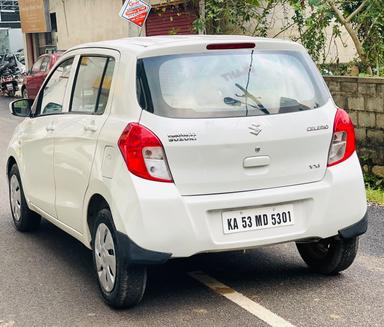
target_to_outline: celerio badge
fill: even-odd
[[[312,126],[307,128],[307,131],[310,132],[324,130],[328,130],[329,128],[329,126],[327,125],[321,125],[317,126]]]

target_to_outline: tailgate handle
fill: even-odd
[[[243,166],[244,168],[261,167],[268,166],[270,163],[270,157],[268,156],[258,156],[254,157],[249,157],[244,159]]]

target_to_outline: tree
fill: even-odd
[[[269,24],[268,23],[268,18],[274,7],[285,1],[279,0],[199,0],[200,16],[195,22],[195,28],[198,32],[206,34],[217,34],[240,33],[261,36],[267,36]]]
[[[302,42],[309,50],[314,57],[318,60],[321,53],[321,49],[325,48],[326,35],[325,29],[329,26],[333,26],[332,33],[334,37],[340,36],[342,26],[347,31],[353,42],[360,61],[363,65],[368,73],[372,75],[372,67],[377,67],[384,64],[384,23],[383,0],[354,0],[350,1],[342,0],[327,0],[323,1],[317,0],[290,0],[290,5],[294,8],[295,14],[293,18],[297,24],[300,32],[300,38]]]
[[[307,48],[314,59],[319,62],[325,60],[329,30],[331,26],[332,36],[330,40],[341,37],[342,27],[347,31],[353,42],[359,61],[368,73],[372,75],[372,67],[376,67],[379,74],[379,67],[384,67],[384,0],[256,0],[184,0],[185,3],[192,3],[200,14],[194,24],[196,31],[205,34],[214,34],[241,33],[260,36],[267,36],[273,9],[277,6],[287,6],[293,10],[293,16],[275,37],[279,36],[286,29],[293,27],[298,30],[298,36],[294,41],[299,41]],[[172,0],[163,0],[167,2],[172,3]]]

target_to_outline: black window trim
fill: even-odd
[[[114,57],[108,55],[96,54],[81,54],[79,58],[78,64],[76,70],[75,76],[72,85],[69,107],[67,112],[65,113],[68,114],[92,115],[96,115],[100,116],[104,114],[105,112],[105,108],[104,111],[99,113],[97,112],[96,111],[98,107],[102,88],[102,86],[104,82],[105,76],[108,66],[112,58],[114,62],[115,61]],[[97,97],[95,107],[93,112],[85,111],[72,111],[73,99],[75,90],[77,83],[78,76],[81,64],[81,60],[85,57],[92,58],[98,57],[101,58],[105,58],[106,60],[103,71],[102,78],[101,78]]]

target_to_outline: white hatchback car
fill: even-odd
[[[13,219],[17,229],[24,232],[36,229],[42,216],[92,249],[101,292],[107,303],[114,307],[127,307],[137,304],[142,298],[146,285],[146,267],[179,257],[188,257],[199,253],[236,250],[294,241],[304,261],[316,272],[334,274],[348,268],[356,257],[359,236],[367,230],[366,199],[362,174],[355,148],[354,128],[346,112],[336,107],[322,78],[304,48],[295,43],[278,40],[233,36],[181,36],[175,37],[133,38],[82,45],[67,51],[51,71],[33,104],[24,98],[11,103],[12,114],[27,117],[16,129],[9,146],[7,170]]]

